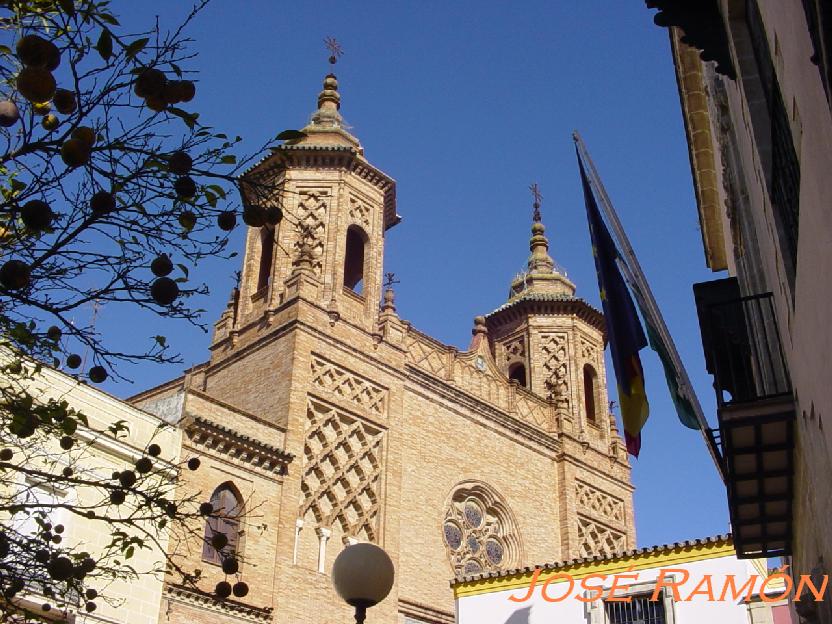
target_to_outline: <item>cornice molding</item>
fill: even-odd
[[[302,143],[295,145],[285,144],[272,149],[272,153],[266,156],[243,173],[240,177],[275,174],[287,169],[345,169],[378,188],[384,194],[384,231],[400,223],[401,218],[396,212],[396,184],[394,179],[367,161],[355,147],[340,145],[319,145]]]
[[[166,584],[165,593],[168,600],[197,607],[217,613],[232,616],[238,619],[253,622],[271,622],[273,618],[273,607],[257,607],[234,600],[217,600],[210,594],[196,590],[192,588],[177,584]]]
[[[511,323],[532,315],[563,316],[573,315],[582,320],[602,333],[604,342],[606,344],[606,324],[602,313],[580,298],[554,299],[521,298],[498,309],[485,316],[486,322],[490,329]]]
[[[405,616],[412,617],[419,621],[429,622],[432,624],[455,624],[454,613],[442,610],[420,603],[403,599],[399,599],[398,604],[399,613]]]
[[[230,456],[237,462],[243,462],[251,468],[269,475],[284,475],[289,465],[294,458],[292,454],[239,433],[227,427],[220,425],[200,416],[188,414],[187,419],[183,424],[183,430],[189,441],[194,447],[203,447],[222,456]]]

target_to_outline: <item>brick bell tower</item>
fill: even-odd
[[[396,188],[394,180],[366,160],[360,142],[346,129],[341,113],[337,77],[331,73],[325,77],[317,108],[307,126],[302,129],[303,136],[286,142],[242,175],[240,183],[243,203],[282,211],[279,224],[248,228],[240,284],[233,292],[227,308],[215,326],[212,348],[216,356],[233,347],[254,329],[259,332],[272,326],[277,312],[286,302],[299,297],[325,308],[333,319],[345,318],[371,332],[376,328],[382,285],[382,263],[385,231],[401,221],[396,212]]]
[[[602,313],[575,295],[576,287],[549,254],[549,243],[540,210],[540,196],[536,184],[531,187],[534,197],[528,268],[512,281],[507,302],[484,318],[495,362],[518,388],[547,399],[552,407],[560,434],[562,451],[555,464],[561,518],[570,519],[561,526],[561,550],[569,556],[582,557],[598,552],[619,550],[635,544],[632,506],[602,498],[595,489],[624,491],[631,490],[626,452],[608,403],[604,357],[605,341],[605,322]],[[606,458],[602,476],[586,469],[586,461],[597,462],[599,458]],[[603,499],[608,512],[599,523],[593,505]]]

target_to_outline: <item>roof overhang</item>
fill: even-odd
[[[719,409],[720,431],[726,466],[726,480],[730,515],[736,551],[739,558],[775,557],[791,554],[792,538],[793,460],[795,407],[792,396],[788,396],[726,406]]]
[[[707,266],[714,271],[727,269],[725,241],[716,159],[716,152],[701,60],[699,51],[681,41],[682,33],[676,28],[670,28],[670,39],[688,148],[689,157]]]
[[[385,173],[372,165],[361,155],[360,150],[352,146],[331,144],[313,144],[286,144],[271,148],[271,153],[250,167],[240,175],[241,189],[245,199],[245,182],[261,176],[274,175],[289,169],[345,169],[375,186],[383,193],[384,227],[385,231],[401,222],[401,216],[397,214],[396,189],[396,181]]]
[[[573,315],[583,320],[603,334],[606,343],[606,326],[604,317],[602,313],[582,299],[576,297],[535,295],[521,296],[507,303],[485,316],[486,322],[489,329],[505,325],[531,315],[551,316],[558,315]]]

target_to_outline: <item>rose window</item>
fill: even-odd
[[[514,520],[507,507],[490,487],[480,483],[468,483],[459,485],[452,494],[447,508],[443,525],[444,542],[452,568],[457,575],[472,575],[493,570],[505,569],[515,565],[519,557],[519,541]]]

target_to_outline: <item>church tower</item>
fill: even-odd
[[[486,317],[490,339],[497,359],[507,376],[529,391],[553,401],[562,427],[584,439],[597,438],[609,442],[616,441],[608,434],[609,418],[603,357],[605,327],[603,314],[575,296],[576,287],[551,257],[540,210],[540,196],[534,184],[535,200],[527,270],[515,277],[511,284],[508,302]],[[590,430],[597,434],[590,437]]]
[[[241,189],[246,210],[277,210],[282,219],[276,224],[249,228],[240,284],[217,328],[215,344],[230,335],[236,339],[251,323],[265,319],[268,326],[278,307],[304,289],[304,297],[325,308],[334,319],[344,316],[370,332],[374,329],[381,291],[382,264],[385,232],[401,220],[396,211],[395,181],[365,160],[360,142],[346,128],[341,113],[337,77],[331,73],[325,77],[317,108],[301,135],[272,150],[272,154],[245,172],[241,179]]]
[[[171,575],[167,580],[161,621],[171,624],[259,622],[326,624],[351,621],[352,613],[333,591],[329,576],[336,555],[356,542],[374,542],[389,552],[397,572],[392,592],[367,618],[380,624],[454,624],[454,608],[449,579],[598,554],[609,554],[635,547],[630,467],[607,405],[603,359],[604,325],[602,314],[575,296],[575,287],[551,259],[537,198],[527,271],[513,281],[508,301],[492,313],[475,319],[471,345],[465,350],[438,341],[398,316],[392,279],[382,284],[385,231],[398,223],[395,181],[367,160],[362,147],[341,119],[339,83],[332,73],[325,78],[311,122],[250,169],[240,178],[247,231],[240,281],[214,328],[209,358],[180,377],[133,397],[132,402],[177,424],[182,433],[181,458],[201,457],[201,469],[181,475],[182,494],[211,502],[225,517],[201,519],[189,539],[170,544],[185,569],[200,569],[196,589]],[[211,598],[216,586],[223,582],[248,584],[249,593],[221,603]],[[229,534],[218,552],[211,537],[218,531]]]
[[[564,450],[557,465],[558,477],[566,486],[566,491],[559,501],[562,516],[572,520],[562,528],[561,539],[564,550],[575,556],[586,556],[603,548],[602,542],[617,533],[609,525],[624,527],[627,523],[625,507],[616,505],[618,512],[600,524],[587,515],[581,516],[581,507],[590,510],[589,500],[602,498],[595,486],[587,482],[582,464],[590,450],[609,458],[611,469],[626,464],[617,425],[608,403],[604,358],[605,324],[603,314],[575,295],[576,287],[549,254],[549,243],[542,219],[539,188],[535,183],[531,188],[534,198],[529,257],[526,269],[511,282],[508,301],[485,318],[489,339],[495,360],[506,376],[520,388],[546,399],[552,406]]]

